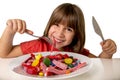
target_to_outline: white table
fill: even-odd
[[[120,58],[106,59],[95,58],[91,58],[91,59],[93,63],[93,67],[87,72],[83,74],[69,79],[70,78],[66,79],[61,79],[64,80],[120,80]],[[0,58],[0,80],[30,80],[32,79],[23,76],[22,78],[20,75],[16,74],[11,70],[10,69],[9,64],[13,59],[14,58],[6,59]]]

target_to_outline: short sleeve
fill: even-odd
[[[54,49],[53,47],[49,42],[49,40],[48,42],[46,38],[39,38],[41,39],[33,40],[21,43],[20,46],[23,53],[23,54],[34,53],[39,52],[50,51],[52,46],[53,49],[54,51],[58,51],[59,50],[54,47]]]
[[[42,45],[40,40],[32,40],[30,41],[24,42],[20,44],[21,49],[23,53],[24,54],[31,53],[39,51],[39,49]]]
[[[90,52],[89,50],[84,48],[81,53],[82,54],[86,56],[87,56],[91,53]]]

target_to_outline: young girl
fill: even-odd
[[[32,34],[34,33],[32,31],[27,29],[25,21],[20,19],[11,19],[7,21],[7,24],[4,32],[0,40],[0,57],[15,57],[30,53],[47,51],[51,51],[51,49],[55,51],[61,51],[74,52],[80,54],[82,54],[89,57],[93,57],[108,58],[112,58],[112,56],[116,51],[116,45],[114,41],[110,39],[108,39],[103,42],[101,42],[102,51],[99,56],[96,56],[92,54],[86,49],[84,48],[85,40],[85,25],[84,16],[81,9],[76,5],[74,4],[69,3],[66,3],[59,5],[53,12],[48,23],[44,32],[44,35],[38,39],[21,43],[17,45],[13,45],[13,41],[14,35],[18,32],[21,34],[25,33]],[[54,42],[55,46],[53,44]]]

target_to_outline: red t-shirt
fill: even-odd
[[[47,37],[42,37],[39,39],[33,40],[21,43],[20,46],[23,53],[24,54],[32,53],[39,52],[45,52],[43,51],[47,52],[45,51],[51,51],[51,49],[54,51],[61,51],[56,48],[54,48]],[[79,53],[84,55],[87,56],[90,54],[89,50],[85,49],[83,49],[82,53]],[[65,48],[64,51],[69,52],[73,52],[73,50],[69,48]]]

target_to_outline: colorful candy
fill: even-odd
[[[69,58],[65,58],[64,61],[66,64],[72,64],[73,60],[74,59]]]
[[[39,76],[44,76],[44,73],[43,72],[39,72]]]
[[[86,66],[86,62],[81,63],[80,61],[72,56],[67,55],[69,54],[64,54],[58,53],[60,54],[51,55],[43,56],[40,54],[36,54],[38,55],[31,54],[31,57],[26,60],[26,61],[22,63],[22,66],[25,72],[29,74],[43,76],[59,75],[64,74],[68,74],[75,71],[76,70],[82,67]]]
[[[51,61],[49,58],[45,58],[44,57],[43,62],[47,67],[50,65]]]

